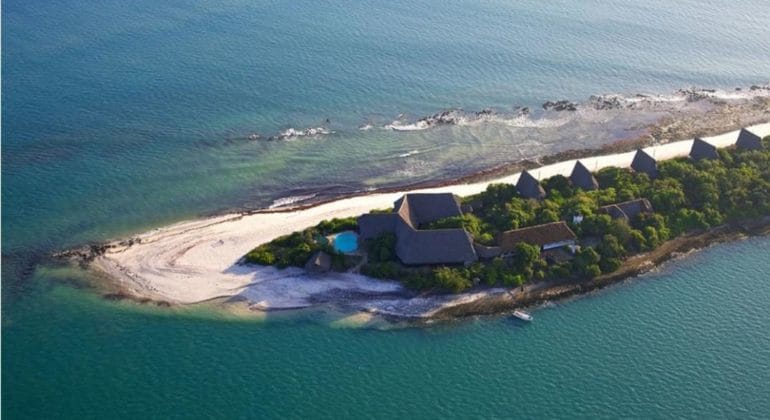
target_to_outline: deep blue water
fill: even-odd
[[[261,207],[286,196],[345,192],[449,177],[556,150],[611,141],[631,133],[623,128],[648,121],[649,116],[625,116],[606,122],[580,113],[575,122],[559,127],[495,124],[398,133],[381,127],[404,113],[410,121],[448,108],[513,110],[555,99],[585,100],[595,93],[666,93],[688,86],[728,89],[767,83],[770,75],[770,8],[762,1],[662,1],[380,2],[144,1],[10,1],[2,2],[2,217],[3,413],[9,417],[119,417],[220,416],[360,416],[377,410],[400,415],[512,416],[627,415],[637,417],[680,415],[766,417],[768,323],[766,307],[767,240],[727,246],[647,281],[539,312],[536,326],[523,328],[506,320],[483,320],[427,330],[371,331],[330,329],[325,323],[305,319],[262,323],[227,318],[220,314],[148,309],[103,301],[74,281],[77,273],[53,276],[39,261],[53,250],[133,233],[175,221],[233,209]],[[248,135],[272,136],[288,128],[303,129],[322,125],[334,133],[285,141],[247,140]],[[738,276],[721,269],[737,265],[748,271]],[[716,316],[725,308],[734,316]]]

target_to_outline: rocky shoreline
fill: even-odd
[[[572,149],[535,158],[511,162],[452,178],[405,184],[401,184],[347,194],[326,196],[318,194],[309,199],[298,204],[237,212],[244,215],[264,213],[287,212],[307,209],[330,202],[343,199],[382,193],[400,192],[420,189],[446,187],[454,185],[488,181],[507,176],[526,170],[567,160],[634,151],[639,148],[668,143],[677,139],[697,137],[706,137],[768,121],[770,117],[770,97],[759,97],[742,104],[723,104],[712,110],[696,115],[677,115],[664,117],[656,123],[643,127],[645,134],[632,138],[622,138],[597,148]]]
[[[626,260],[618,270],[591,280],[577,281],[568,280],[548,283],[522,293],[499,293],[490,295],[472,302],[457,305],[439,310],[428,319],[418,321],[427,322],[444,321],[472,316],[484,316],[504,314],[517,309],[588,293],[644,274],[677,257],[714,245],[738,240],[753,236],[770,236],[770,215],[759,219],[719,226],[703,232],[693,233],[668,241],[653,251],[633,256]]]

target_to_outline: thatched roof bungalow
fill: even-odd
[[[546,197],[545,191],[538,180],[527,171],[526,170],[521,173],[516,185],[516,188],[520,195],[525,198],[535,199],[540,200]]]
[[[736,143],[736,147],[740,150],[759,150],[763,149],[762,139],[757,135],[749,131],[745,129],[741,129]]]
[[[634,171],[638,172],[645,173],[652,179],[656,178],[658,174],[657,165],[656,160],[642,149],[638,149],[635,154],[632,162],[631,167]]]
[[[719,157],[716,146],[708,143],[700,138],[695,138],[689,155],[691,159],[698,161],[704,159],[718,159]]]
[[[564,221],[560,221],[529,227],[502,232],[498,238],[498,245],[502,248],[503,252],[508,252],[512,251],[518,243],[526,243],[540,247],[541,251],[575,244],[577,237]]]
[[[305,265],[305,269],[309,271],[318,272],[328,272],[331,268],[331,256],[326,253],[322,251],[318,251],[312,255]]]
[[[628,221],[642,213],[649,213],[653,212],[653,208],[650,202],[645,198],[636,199],[628,201],[605,206],[598,208],[599,212],[610,215],[614,219],[624,219]]]
[[[581,188],[585,190],[594,190],[600,188],[597,181],[591,172],[581,161],[577,161],[569,178],[573,185],[577,187]]]

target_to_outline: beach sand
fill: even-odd
[[[259,309],[293,308],[326,302],[342,301],[351,294],[381,296],[359,309],[397,313],[414,316],[435,311],[440,307],[467,300],[468,296],[449,296],[429,302],[413,301],[398,283],[375,280],[352,274],[327,274],[320,278],[297,269],[277,270],[273,268],[238,265],[239,260],[250,250],[279,236],[306,228],[326,219],[359,215],[373,209],[388,207],[405,192],[377,193],[338,200],[299,210],[285,212],[224,215],[207,219],[184,222],[138,235],[131,246],[115,241],[91,263],[93,267],[106,273],[119,284],[122,290],[135,296],[183,304],[199,302],[221,297],[235,296],[246,299]],[[416,190],[410,192],[451,192],[463,197],[484,191],[490,183],[516,183],[519,173],[488,181]],[[580,159],[590,170],[595,171],[610,166],[629,167],[635,152],[629,152]],[[659,161],[688,155],[692,143],[691,139],[644,148]],[[536,178],[543,179],[559,174],[569,176],[576,160],[569,160],[530,170]],[[728,147],[736,142],[738,130],[703,138],[718,147]],[[770,122],[747,128],[762,137],[770,135]]]

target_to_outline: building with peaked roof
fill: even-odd
[[[653,208],[650,202],[645,198],[642,198],[628,201],[605,206],[598,208],[599,212],[610,215],[614,219],[624,219],[628,221],[642,213],[649,213],[653,212]]]
[[[462,212],[457,197],[450,193],[411,193],[405,195],[394,203],[394,212],[383,214],[364,214],[358,218],[359,235],[362,240],[373,239],[390,232],[396,236],[396,254],[403,264],[411,265],[450,264],[467,264],[478,260],[471,235],[462,228],[421,230],[421,226],[444,218],[461,216]]]
[[[657,165],[656,160],[642,149],[638,149],[635,154],[632,162],[631,167],[634,171],[638,172],[645,173],[652,179],[656,178],[658,174]]]
[[[394,233],[396,228],[396,224],[398,217],[396,213],[370,213],[359,216],[357,221],[359,233],[359,237],[361,240],[374,239],[386,233]]]
[[[463,229],[417,230],[402,226],[397,232],[396,254],[404,265],[458,264],[468,264],[478,260],[471,235]]]
[[[575,245],[577,237],[564,221],[561,221],[502,232],[498,237],[498,246],[505,252],[512,252],[518,243],[526,243],[540,247],[541,251],[566,246]]]
[[[575,165],[571,174],[569,178],[573,185],[577,187],[581,188],[585,190],[593,190],[598,189],[599,186],[597,181],[591,172],[587,167],[579,161],[576,161]]]
[[[444,218],[462,216],[459,200],[454,194],[448,193],[412,193],[406,194],[394,203],[394,208],[399,215],[415,229],[419,229],[420,225],[430,223]]]
[[[744,128],[743,127],[740,131],[736,144],[736,147],[741,150],[758,150],[763,149],[762,139],[757,135],[749,131]]]
[[[521,173],[516,185],[516,188],[520,195],[525,198],[542,200],[546,195],[545,191],[538,180],[527,171],[526,170]]]
[[[689,155],[692,159],[697,161],[704,159],[718,159],[719,157],[716,146],[708,143],[700,138],[695,138]]]
[[[305,265],[305,269],[309,271],[320,272],[328,272],[331,268],[331,256],[326,253],[322,251],[318,251],[312,255]]]

